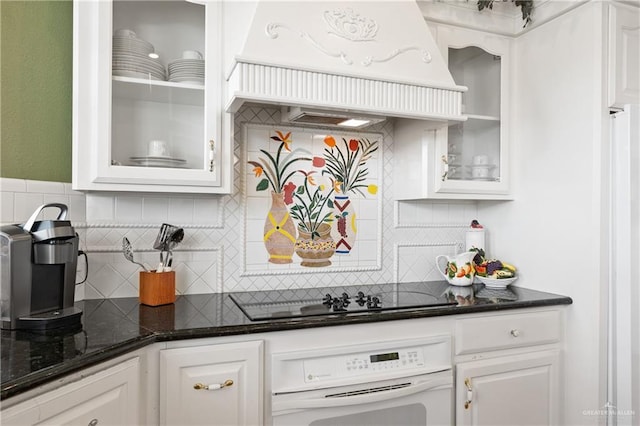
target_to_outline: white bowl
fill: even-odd
[[[476,278],[481,282],[488,288],[501,289],[505,289],[509,285],[517,280],[517,276],[510,278],[500,278],[484,277],[476,275]]]

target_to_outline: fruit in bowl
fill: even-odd
[[[484,259],[481,263],[475,265],[476,275],[482,277],[491,277],[496,279],[507,278],[511,278],[515,277],[517,271],[516,267],[511,264],[495,259]]]
[[[516,267],[509,263],[495,259],[484,259],[482,263],[475,265],[477,279],[486,285],[486,287],[493,288],[504,288],[516,280]]]

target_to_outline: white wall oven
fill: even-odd
[[[274,426],[294,425],[299,426],[364,426],[381,425],[397,426],[453,425],[453,381],[450,336],[436,336],[427,338],[372,343],[338,347],[321,350],[275,353],[272,358],[272,420]]]

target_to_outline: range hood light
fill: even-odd
[[[354,113],[343,111],[326,110],[296,106],[283,106],[281,109],[281,118],[283,123],[294,123],[306,125],[313,125],[333,127],[347,127],[353,129],[358,129],[385,121],[386,117]]]
[[[338,126],[348,127],[355,128],[360,127],[366,125],[370,123],[370,120],[354,119],[348,119],[339,123],[338,122]]]

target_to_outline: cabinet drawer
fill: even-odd
[[[540,312],[465,319],[456,322],[455,343],[456,355],[533,345],[554,343],[560,341],[561,335],[561,325],[560,314],[557,310]]]

